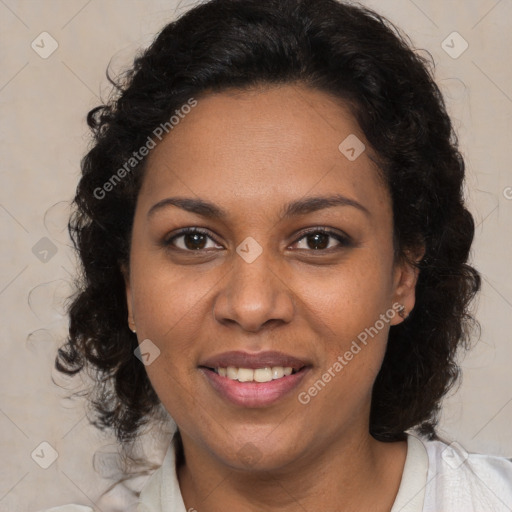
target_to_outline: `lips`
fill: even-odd
[[[268,351],[255,353],[251,353],[240,351],[231,351],[216,355],[201,362],[198,366],[211,369],[232,367],[254,369],[269,367],[289,367],[297,371],[306,366],[310,365],[309,361],[302,360],[290,355],[276,351]]]
[[[292,390],[296,389],[311,369],[311,364],[307,361],[284,353],[273,351],[260,352],[252,354],[240,351],[233,351],[216,355],[201,362],[199,369],[214,392],[223,399],[239,407],[250,408],[259,408],[269,406],[292,395]],[[240,378],[240,371],[245,375],[254,371],[254,377],[262,369],[279,372],[275,379],[251,379],[248,383],[245,378]],[[234,378],[231,372],[239,372],[238,379]],[[218,371],[221,369],[226,370],[226,374]]]

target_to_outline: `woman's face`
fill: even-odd
[[[371,390],[383,359],[390,326],[403,320],[397,315],[398,302],[409,312],[414,304],[415,272],[393,262],[391,199],[369,156],[370,147],[348,109],[324,93],[301,86],[288,86],[206,95],[150,153],[135,212],[129,272],[125,279],[130,318],[136,326],[139,340],[147,363],[146,369],[154,389],[187,440],[233,468],[277,468],[326,449],[339,439],[368,437]],[[201,231],[183,234],[183,228]]]

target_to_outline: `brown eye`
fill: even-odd
[[[195,228],[186,228],[165,241],[165,246],[172,246],[185,251],[197,251],[206,250],[214,248],[223,248],[215,244],[217,242],[205,231]],[[213,245],[208,246],[209,241],[215,242]]]
[[[305,241],[305,246],[297,248],[315,251],[319,251],[350,246],[351,243],[349,238],[336,232],[329,230],[319,229],[315,229],[304,234],[295,244],[299,244]]]
[[[309,248],[317,250],[320,249],[324,249],[328,248],[330,235],[323,233],[316,233],[314,234],[308,235],[305,237],[307,241]]]
[[[207,238],[206,236],[200,233],[190,233],[188,234],[182,235],[183,241],[186,248],[192,250],[199,249],[203,249],[206,244]]]

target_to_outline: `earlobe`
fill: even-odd
[[[420,250],[415,251],[413,255],[409,252],[397,269],[395,276],[395,284],[394,303],[400,304],[397,310],[399,319],[396,316],[392,324],[395,325],[405,320],[410,314],[415,304],[415,292],[420,270],[417,265],[425,253],[423,246]]]

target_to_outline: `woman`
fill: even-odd
[[[467,308],[480,286],[479,275],[467,262],[475,226],[463,200],[464,163],[442,97],[426,61],[414,52],[392,24],[370,10],[329,0],[213,0],[195,7],[163,30],[118,87],[119,97],[89,113],[88,121],[95,134],[95,145],[85,158],[70,229],[83,264],[84,280],[70,310],[70,337],[57,358],[57,369],[72,374],[91,367],[99,375],[91,397],[97,413],[96,425],[113,429],[122,444],[132,441],[163,405],[178,427],[162,466],[149,479],[140,496],[139,511],[272,511],[311,510],[397,512],[512,510],[512,462],[506,458],[466,453],[456,442],[449,445],[435,434],[440,401],[457,380],[456,350],[467,345],[472,319]],[[54,510],[74,511],[71,504]]]

